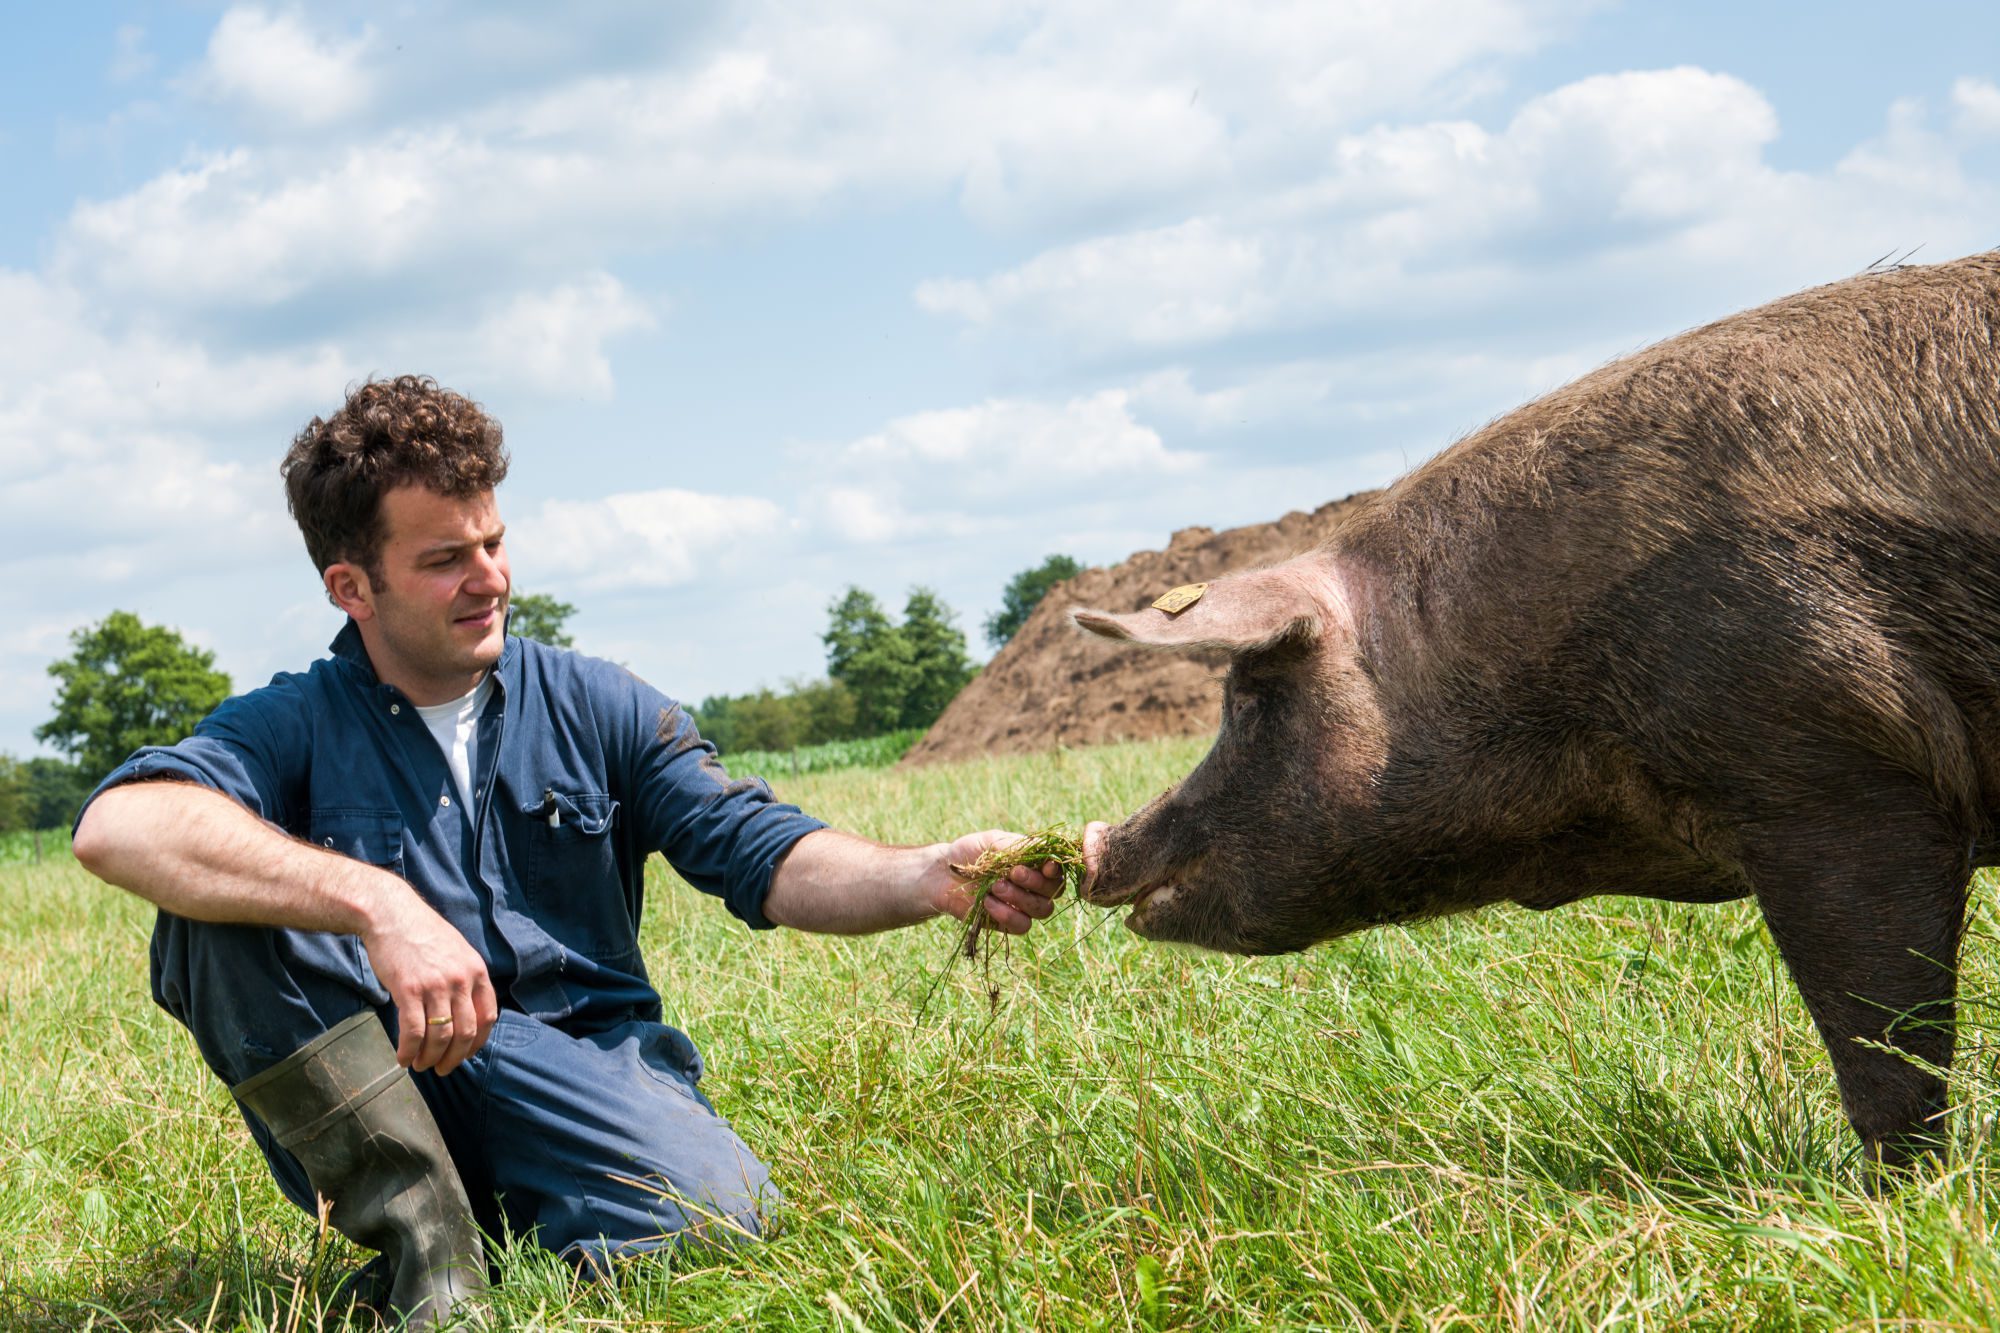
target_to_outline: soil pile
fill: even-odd
[[[1278,562],[1318,545],[1351,507],[1374,492],[1367,492],[1271,522],[1219,532],[1198,526],[1175,532],[1165,551],[1140,551],[1115,567],[1089,569],[1051,589],[1015,636],[958,696],[902,763],[914,765],[1117,741],[1214,732],[1219,724],[1223,657],[1168,653],[1100,639],[1077,630],[1067,614],[1075,606],[1122,612],[1140,609],[1171,588]]]

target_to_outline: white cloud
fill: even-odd
[[[2000,87],[1987,79],[1964,77],[1954,83],[1951,95],[1956,114],[1956,127],[1961,133],[1981,137],[2000,137]]]
[[[1017,269],[985,281],[928,280],[914,293],[919,306],[935,314],[955,314],[973,324],[986,324],[1025,308],[1060,313],[1066,322],[1092,323],[1091,311],[1104,311],[1117,321],[1118,331],[1133,342],[1152,347],[1212,339],[1264,318],[1272,305],[1269,283],[1274,261],[1269,237],[1230,233],[1211,219],[1197,219],[1178,225],[1068,246],[1038,257]]]
[[[509,543],[519,554],[515,576],[534,588],[557,584],[591,590],[663,588],[694,581],[749,555],[752,543],[782,535],[789,525],[779,506],[761,497],[714,495],[670,488],[644,492],[618,493],[594,500],[549,500],[515,527]]]
[[[1882,199],[1929,202],[1949,200],[1963,204],[1968,188],[1955,147],[1932,129],[1923,103],[1916,99],[1900,99],[1891,105],[1883,133],[1856,146],[1837,166],[1834,180],[1854,195],[1853,206],[1869,205],[1868,214],[1879,217]]]
[[[1168,449],[1155,431],[1132,418],[1128,392],[1113,388],[1057,405],[1025,400],[990,400],[970,407],[929,411],[902,418],[846,447],[845,459],[856,466],[898,469],[911,463],[949,466],[973,484],[1012,491],[1141,470],[1183,471],[1198,464],[1198,456]]]
[[[156,63],[153,55],[145,49],[145,33],[142,27],[132,24],[122,24],[114,31],[114,53],[107,70],[107,77],[116,83],[132,82],[150,72]]]
[[[556,393],[603,397],[612,392],[612,372],[604,350],[605,342],[621,334],[657,327],[654,315],[609,273],[597,272],[546,291],[518,294],[480,324],[474,336],[479,375],[497,381],[517,380]]]
[[[1062,402],[1006,398],[907,415],[832,452],[798,450],[795,461],[805,474],[797,490],[800,516],[845,546],[912,548],[1004,533],[1066,504],[1078,493],[1114,487],[1126,494],[1155,488],[1163,479],[1186,477],[1204,466],[1203,455],[1168,448],[1156,430],[1134,418],[1130,390],[1114,387]]]
[[[1884,132],[1820,177],[1779,171],[1762,158],[1777,129],[1775,113],[1758,92],[1734,77],[1685,68],[1591,77],[1530,100],[1498,134],[1464,122],[1377,128],[1340,137],[1316,178],[1225,210],[1052,248],[1011,269],[978,279],[932,279],[916,288],[918,306],[977,328],[1015,327],[1058,336],[1087,350],[1194,346],[1255,333],[1329,323],[1361,324],[1588,298],[1602,303],[1614,289],[1653,291],[1662,271],[1757,276],[1753,290],[1770,294],[1856,270],[1885,249],[1927,239],[1940,258],[1981,244],[1978,201],[2000,205],[1993,188],[1969,186],[1948,143],[1927,128],[1916,105],[1893,107]],[[1539,276],[1553,270],[1570,291],[1552,292]]]
[[[930,535],[942,516],[935,514],[917,515],[906,510],[895,500],[878,490],[836,485],[815,493],[807,502],[808,509],[815,510],[824,526],[845,542],[863,546],[876,545]]]
[[[226,11],[211,36],[205,61],[195,77],[194,87],[215,100],[238,104],[247,115],[309,126],[324,125],[350,117],[363,108],[370,97],[372,81],[363,59],[372,40],[370,32],[343,42],[310,31],[296,13],[272,13],[255,6],[239,6]]]
[[[1578,212],[1609,222],[1675,220],[1727,210],[1746,190],[1757,191],[1769,173],[1761,159],[1761,148],[1778,135],[1776,114],[1758,91],[1732,77],[1683,66],[1676,69],[1595,76],[1573,83],[1528,103],[1507,128],[1504,151],[1536,186],[1542,218]]]
[[[1391,14],[1369,6],[1290,3],[1256,9],[1187,0],[1137,23],[1121,5],[861,6],[819,20],[774,2],[728,10],[683,51],[617,74],[595,73],[525,90],[508,78],[462,88],[458,100],[340,137],[284,134],[299,122],[361,124],[379,85],[406,96],[396,54],[371,34],[341,38],[311,31],[296,11],[238,7],[222,16],[192,87],[253,111],[258,148],[209,153],[115,198],[79,205],[57,245],[64,272],[77,284],[168,308],[256,309],[360,281],[419,275],[426,293],[454,280],[461,293],[548,285],[554,275],[606,268],[618,255],[797,216],[835,201],[926,200],[956,191],[964,210],[985,226],[1048,229],[1160,215],[1201,198],[1253,197],[1297,176],[1340,130],[1468,78],[1494,58],[1530,48],[1594,0],[1413,0]],[[476,12],[433,16],[440,27],[487,22]]]
[[[1262,429],[1339,433],[1329,438],[1346,443],[1358,435],[1382,435],[1403,423],[1514,404],[1546,391],[1611,358],[1619,348],[1573,349],[1555,357],[1457,351],[1416,344],[1380,352],[1290,361],[1200,376],[1184,365],[1150,373],[1131,386],[1130,397],[1135,412],[1159,429],[1229,437]]]
[[[282,537],[282,510],[272,515],[276,460],[303,403],[316,401],[349,373],[337,355],[324,347],[216,360],[197,343],[148,331],[109,334],[95,325],[78,294],[28,275],[0,270],[0,305],[10,316],[0,327],[0,527],[7,535],[0,566],[15,568],[51,559],[75,576],[116,583],[171,559],[179,569],[231,561]],[[254,438],[268,465],[248,466],[218,450],[218,440]]]
[[[447,208],[439,188],[454,172],[463,178],[476,174],[453,139],[405,137],[375,150],[349,152],[329,167],[272,183],[269,156],[242,148],[202,158],[109,202],[78,204],[58,245],[58,270],[74,283],[155,305],[269,306],[320,284],[374,279],[423,258],[425,247],[443,243],[436,226]],[[487,201],[462,195],[458,203],[471,208]]]

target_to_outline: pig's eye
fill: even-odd
[[[1240,690],[1232,693],[1229,705],[1231,722],[1242,722],[1254,713],[1258,702],[1257,696],[1249,692]]]

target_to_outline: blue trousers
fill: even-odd
[[[555,1025],[505,1009],[486,1044],[449,1075],[412,1074],[453,1158],[483,1230],[527,1236],[591,1272],[607,1272],[611,1258],[657,1249],[690,1234],[725,1243],[760,1236],[763,1211],[779,1198],[766,1169],[699,1091],[702,1059],[687,1035],[662,1023],[630,1018],[595,1030]],[[163,915],[153,941],[154,998],[191,1032],[208,1066],[230,1087],[263,1071],[363,1007],[374,1007],[394,1041],[397,1015],[351,937],[195,922]],[[243,1117],[286,1198],[315,1213],[315,1193],[301,1165],[246,1108]]]

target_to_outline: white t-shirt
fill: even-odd
[[[471,776],[476,769],[477,723],[492,690],[493,679],[490,670],[472,691],[458,699],[431,706],[417,706],[417,711],[436,739],[447,761],[468,814],[476,810],[471,790]]]

